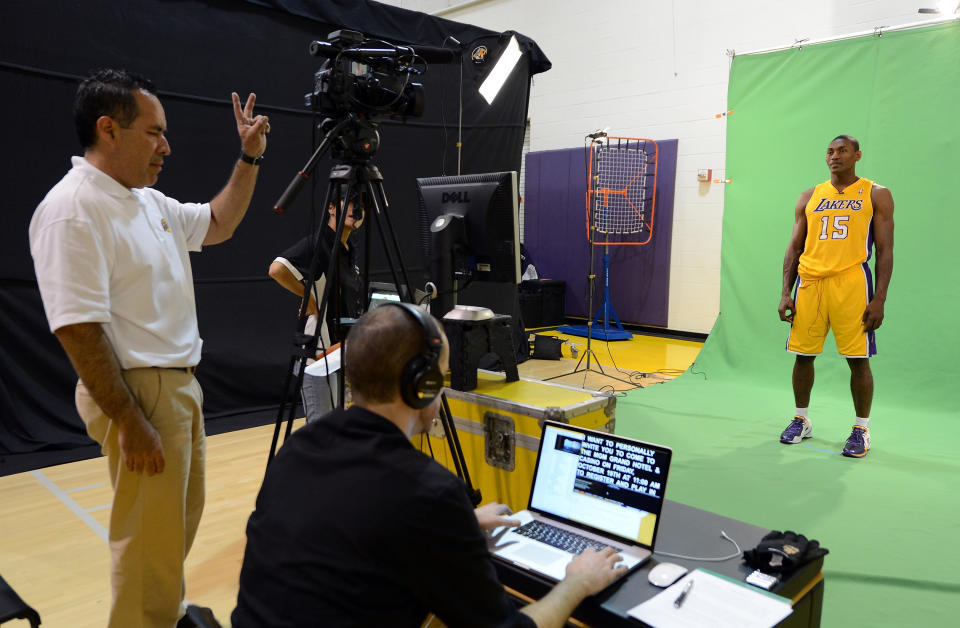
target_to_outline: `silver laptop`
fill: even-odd
[[[653,551],[662,509],[672,452],[669,448],[615,435],[548,421],[544,425],[532,483],[529,507],[513,516],[521,521],[521,527],[497,530],[492,534],[491,551],[495,556],[558,581],[564,578],[567,564],[586,547],[613,546],[623,558],[623,564],[631,570],[643,563]]]

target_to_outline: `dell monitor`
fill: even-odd
[[[438,294],[431,304],[432,313],[440,318],[456,305],[456,292],[472,281],[520,284],[519,202],[516,171],[443,177],[417,178],[421,246],[429,266],[430,279],[438,287]]]

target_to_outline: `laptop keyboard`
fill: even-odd
[[[584,536],[538,521],[532,521],[514,530],[516,533],[573,554],[579,554],[588,546],[598,551],[604,549],[607,545]],[[614,547],[617,552],[621,550]]]

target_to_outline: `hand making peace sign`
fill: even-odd
[[[244,106],[241,111],[239,95],[233,91],[232,96],[234,112],[243,153],[252,158],[260,157],[266,150],[266,135],[270,130],[269,117],[262,115],[253,116],[253,110],[256,98],[256,93],[250,93]]]

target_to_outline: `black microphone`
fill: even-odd
[[[398,47],[378,48],[363,48],[359,47],[345,48],[341,48],[328,42],[320,41],[312,41],[309,47],[309,52],[312,56],[330,58],[341,56],[361,61],[365,59],[400,56],[402,49]]]
[[[397,57],[415,55],[427,62],[440,64],[457,62],[461,51],[458,49],[449,49],[431,46],[400,46],[384,48],[367,48],[363,47],[347,48],[341,48],[328,42],[320,41],[313,41],[309,46],[309,52],[312,56],[330,58],[340,55],[358,60],[362,60],[370,58]]]
[[[414,45],[406,47],[427,63],[441,64],[458,62],[462,49],[458,48],[451,49],[432,46],[425,46]]]
[[[315,40],[309,44],[309,54],[316,57],[333,58],[339,53],[341,49],[334,45],[328,42]]]

